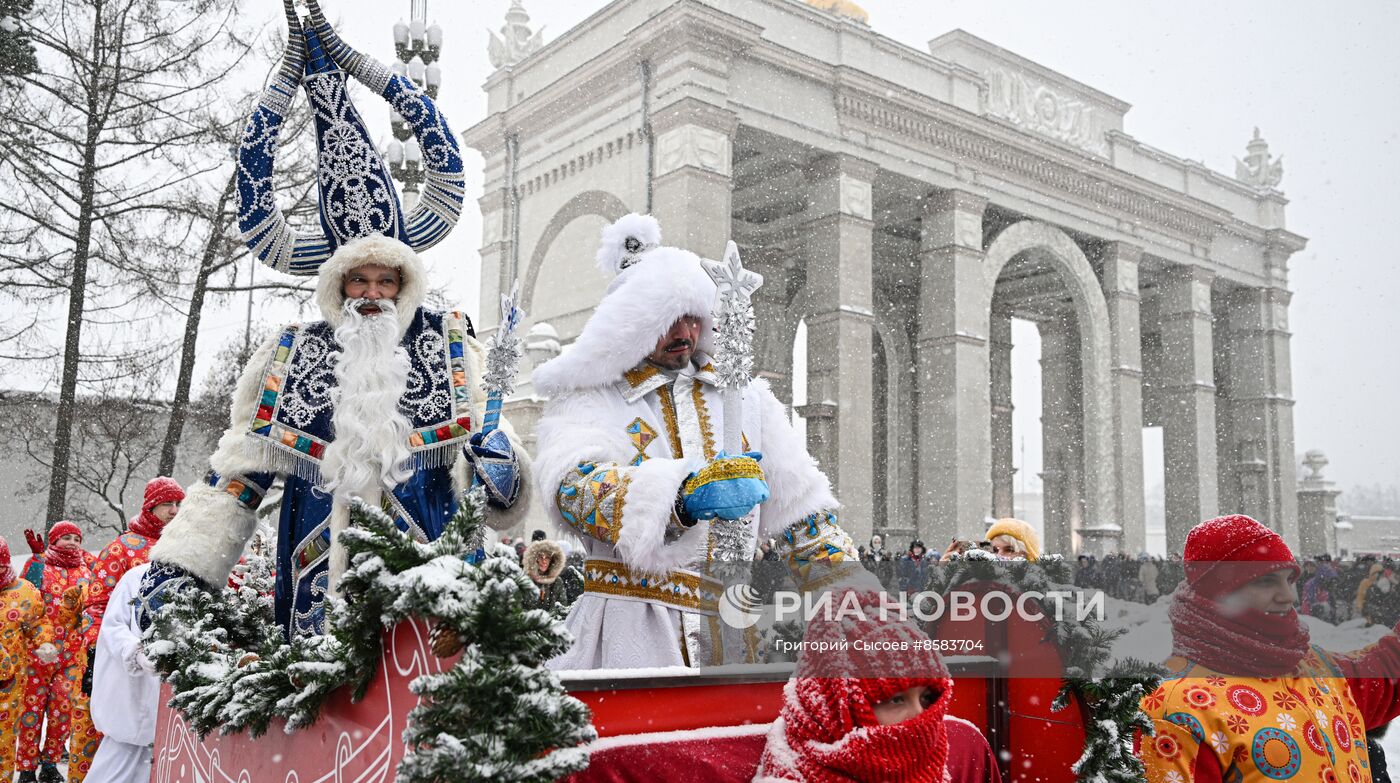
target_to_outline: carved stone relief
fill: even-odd
[[[1021,73],[993,68],[985,74],[989,87],[986,103],[986,111],[1026,130],[1067,143],[1098,156],[1106,156],[1108,151],[1105,137],[1106,125],[1093,106],[1081,100],[1058,94],[1048,86]]]
[[[726,176],[731,176],[731,163],[730,140],[726,134],[696,125],[683,125],[668,131],[657,139],[657,165],[656,176],[662,176],[687,166],[717,173]]]
[[[872,219],[873,212],[872,203],[873,197],[871,183],[843,174],[840,178],[840,212],[868,220]]]

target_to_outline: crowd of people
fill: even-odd
[[[141,509],[123,531],[94,554],[84,547],[84,532],[71,521],[58,521],[44,533],[25,531],[31,554],[17,571],[7,542],[0,541],[0,608],[4,608],[0,637],[0,780],[11,781],[17,768],[21,783],[146,780],[149,776],[157,683],[154,668],[143,653],[129,603],[151,549],[185,497],[182,487],[170,478],[157,477],[146,484]],[[122,599],[112,602],[128,573]],[[148,712],[149,721],[133,720]],[[67,763],[66,776],[58,766]],[[136,707],[143,699],[148,709]]]
[[[1367,625],[1394,626],[1400,619],[1400,562],[1388,556],[1364,555],[1355,559],[1339,560],[1323,553],[1301,562],[1298,580],[1299,611],[1336,625],[1361,617]],[[1147,604],[1174,593],[1186,578],[1185,562],[1179,554],[1159,555],[1115,553],[1106,556],[1080,555],[1071,564],[1075,587],[1100,591],[1115,599]],[[888,590],[918,591],[926,584],[929,566],[968,546],[968,542],[957,541],[941,554],[931,553],[920,539],[913,539],[903,551],[894,552],[887,548],[883,536],[875,534],[867,545],[858,546],[860,560]],[[994,554],[991,536],[971,545]],[[1038,546],[1034,531],[1028,526],[1021,535]],[[1002,520],[996,524],[1001,526],[1025,524],[1015,520]]]
[[[150,770],[157,682],[131,608],[150,550],[185,495],[176,482],[160,477],[147,485],[141,513],[97,555],[83,549],[83,532],[71,522],[55,523],[44,536],[27,531],[31,554],[21,569],[0,568],[5,623],[0,631],[0,780],[10,781],[16,768],[22,781],[145,780]],[[1328,727],[1345,747],[1367,748],[1367,732],[1385,724],[1400,705],[1400,690],[1392,680],[1365,676],[1367,663],[1321,651],[1307,652],[1302,663],[1287,651],[1307,649],[1296,624],[1262,643],[1235,625],[1236,614],[1217,615],[1221,603],[1254,592],[1263,618],[1309,614],[1333,623],[1358,617],[1389,626],[1400,620],[1400,592],[1394,563],[1386,557],[1337,562],[1325,554],[1298,564],[1273,532],[1259,526],[1245,529],[1263,543],[1246,570],[1204,577],[1205,567],[1230,563],[1229,544],[1208,544],[1204,534],[1188,539],[1187,557],[1080,556],[1074,563],[1076,587],[1102,590],[1116,598],[1150,603],[1164,596],[1173,596],[1174,654],[1191,677],[1212,685],[1219,672],[1253,671],[1259,655],[1283,668],[1311,663],[1342,684],[1354,678],[1365,687],[1333,706],[1342,721]],[[856,678],[857,687],[847,689],[825,674],[793,679],[783,718],[773,725],[761,778],[776,780],[798,768],[835,768],[853,772],[889,763],[873,738],[856,755],[811,754],[857,728],[863,736],[935,750],[947,770],[977,770],[968,780],[991,780],[985,741],[950,745],[945,733],[959,728],[943,720],[947,676],[936,656],[929,656],[932,675],[897,678]],[[1173,781],[1170,771],[1192,771],[1194,780],[1211,780],[1208,769],[1242,763],[1187,740],[1195,724],[1245,718],[1213,714],[1204,691],[1170,683],[1143,701],[1152,715],[1177,705],[1141,750],[1152,781]],[[980,541],[953,541],[941,552],[932,552],[917,538],[896,556],[878,535],[858,551],[863,564],[887,589],[922,590],[933,566],[977,548],[998,559],[1039,559],[1041,542],[1033,529],[1023,521],[999,520]],[[525,594],[527,604],[562,616],[584,591],[584,558],[572,541],[535,530],[529,539],[504,537],[497,552],[514,556],[534,588]],[[1307,690],[1279,684],[1276,676],[1260,682],[1280,705]],[[1400,662],[1400,643],[1392,641],[1368,653],[1388,670]],[[1383,761],[1373,743],[1351,763],[1369,765],[1372,779],[1380,781]],[[776,560],[771,542],[762,543],[754,560]],[[1286,768],[1263,756],[1248,761],[1274,771]],[[8,544],[0,541],[0,563],[11,564]],[[144,703],[143,715],[134,721],[130,705]],[[1267,603],[1276,602],[1283,611],[1270,613]]]

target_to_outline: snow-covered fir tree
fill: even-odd
[[[351,564],[338,586],[341,597],[329,603],[327,634],[286,644],[271,614],[272,568],[264,553],[253,553],[239,565],[232,589],[184,591],[167,604],[147,633],[148,651],[175,691],[171,703],[198,733],[250,731],[256,737],[276,718],[284,719],[289,733],[314,723],[332,692],[348,684],[356,700],[363,696],[380,662],[382,630],[415,617],[435,622],[466,643],[459,659],[444,673],[421,676],[409,686],[422,700],[410,714],[404,738],[410,747],[396,778],[407,783],[438,781],[551,781],[587,766],[587,753],[578,746],[596,737],[586,706],[569,696],[543,662],[566,649],[571,640],[561,624],[548,611],[526,608],[525,597],[534,588],[513,558],[494,552],[478,565],[467,563],[483,516],[484,494],[475,491],[466,496],[440,538],[428,544],[415,541],[378,508],[358,503],[351,508],[352,525],[341,537]]]

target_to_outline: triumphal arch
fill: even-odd
[[[1288,260],[1306,241],[1285,228],[1279,166],[1257,133],[1233,177],[1148,146],[1123,131],[1129,104],[963,31],[948,32],[919,50],[892,40],[850,3],[818,0],[618,0],[544,44],[517,3],[491,52],[497,69],[486,83],[489,115],[464,135],[485,158],[480,314],[489,320],[502,290],[518,277],[532,327],[529,358],[545,359],[575,338],[605,286],[592,261],[600,227],[628,211],[652,212],[662,223],[665,241],[717,259],[731,236],[766,281],[757,296],[757,366],[781,398],[791,401],[793,341],[800,321],[807,325],[806,418],[810,449],[837,485],[845,525],[858,537],[884,529],[900,545],[915,533],[939,548],[952,535],[981,537],[986,518],[1012,512],[1011,318],[1034,320],[1041,334],[1046,550],[1138,552],[1144,548],[1143,427],[1163,428],[1168,551],[1178,551],[1190,526],[1219,512],[1248,511],[1308,551],[1309,531],[1298,531],[1288,328]],[[526,425],[537,406],[526,376],[511,416]]]

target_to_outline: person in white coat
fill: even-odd
[[[777,539],[775,550],[802,591],[824,590],[841,581],[879,591],[880,585],[859,565],[854,544],[837,522],[837,499],[782,406],[762,379],[750,380],[742,390],[742,455],[720,450],[727,411],[711,356],[717,348],[712,314],[717,288],[693,252],[661,245],[660,227],[652,217],[628,214],[604,230],[597,264],[613,278],[605,296],[569,350],[533,371],[534,390],[549,397],[537,432],[536,491],[554,520],[585,537],[585,588],[565,623],[576,640],[571,649],[547,664],[556,669],[704,666],[755,661],[762,651],[753,625],[720,618],[721,598],[731,586],[743,592],[758,540]]]
[[[97,641],[91,708],[92,720],[105,737],[93,761],[87,779],[104,783],[146,783],[151,775],[156,722],[159,704],[160,681],[153,664],[143,651],[137,616],[133,602],[138,598],[140,583],[150,564],[144,564],[128,571],[113,590]]]

